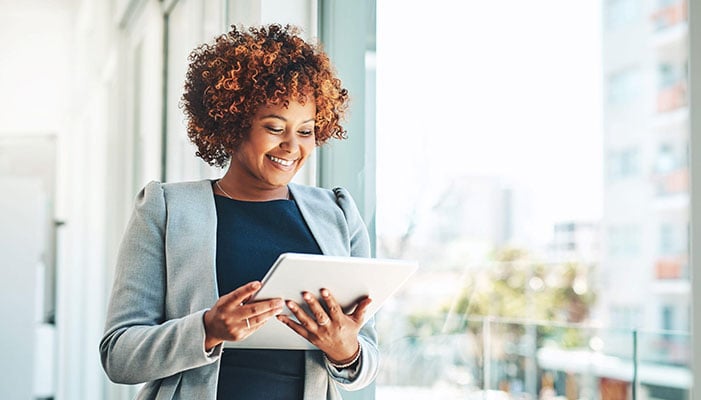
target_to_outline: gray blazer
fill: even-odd
[[[136,399],[182,399],[215,400],[222,345],[217,346],[212,354],[205,353],[203,313],[218,300],[215,262],[217,221],[211,181],[203,181],[165,184],[151,182],[137,195],[134,211],[126,230],[119,253],[104,335],[99,345],[103,367],[112,382],[128,384],[145,383]],[[339,188],[333,190],[290,184],[289,189],[324,255],[369,257],[370,251],[367,230],[351,197],[345,189]],[[360,331],[361,361],[356,371],[338,370],[328,364],[320,351],[306,351],[304,399],[340,399],[339,387],[345,390],[358,390],[370,384],[377,374],[379,359],[374,321],[370,320]]]

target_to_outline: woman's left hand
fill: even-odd
[[[351,314],[345,314],[328,289],[320,289],[321,296],[326,306],[327,312],[317,298],[308,292],[303,292],[303,298],[311,311],[311,315],[293,301],[287,300],[286,305],[299,321],[295,321],[286,315],[281,314],[276,317],[297,333],[322,350],[331,361],[338,364],[344,364],[353,358],[359,349],[358,334],[362,326],[365,312],[372,300],[367,297],[360,300]]]

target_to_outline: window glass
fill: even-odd
[[[377,256],[414,259],[420,262],[420,270],[378,314],[377,323],[384,363],[378,379],[378,398],[582,398],[653,398],[690,399],[689,328],[690,291],[688,265],[688,132],[686,4],[677,0],[663,3],[628,0],[562,2],[553,0],[490,2],[457,2],[438,0],[397,9],[396,3],[377,2]],[[680,379],[674,382],[651,378],[632,379],[636,371],[649,368]]]
[[[611,181],[635,176],[639,173],[639,164],[638,149],[624,149],[622,150],[614,150],[609,153],[608,166],[608,176]]]

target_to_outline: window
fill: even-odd
[[[688,140],[689,107],[687,97],[688,32],[684,28],[660,31],[655,28],[656,3],[631,0],[566,3],[569,8],[551,1],[458,4],[441,0],[401,11],[378,3],[377,256],[417,258],[422,268],[390,307],[393,316],[378,315],[378,325],[389,363],[378,381],[378,393],[421,393],[443,398],[487,390],[506,392],[510,398],[538,398],[538,382],[551,382],[556,395],[565,396],[563,386],[571,387],[573,397],[594,398],[614,389],[623,396],[670,393],[678,400],[688,400],[690,385],[671,385],[667,382],[623,379],[635,369],[634,353],[665,373],[689,377],[689,360],[665,353],[658,346],[673,342],[674,355],[690,352],[688,332],[665,332],[659,305],[674,304],[678,328],[686,316],[678,310],[688,306],[688,259],[681,244],[689,239],[678,231],[688,223],[688,159],[682,154]],[[403,366],[431,366],[433,386],[399,368]],[[553,294],[563,287],[569,288],[567,301],[543,306],[543,294]],[[599,355],[610,357],[609,364],[576,368],[571,360],[599,359]],[[424,26],[427,34],[405,40],[405,26]],[[601,324],[602,330],[571,327],[573,321]],[[468,63],[457,63],[456,49],[469,49]],[[568,384],[557,384],[561,372],[573,375]],[[545,309],[556,310],[549,315],[539,314]],[[600,367],[614,372],[593,372]],[[546,380],[542,370],[552,372]]]
[[[675,326],[674,321],[675,307],[668,305],[663,305],[661,315],[662,313],[662,329],[669,330],[674,329]]]
[[[623,150],[613,151],[609,154],[607,175],[610,181],[613,181],[637,176],[640,172],[639,159],[639,153],[637,149],[625,149]]]
[[[675,256],[686,255],[688,251],[687,243],[688,243],[686,224],[683,224],[671,222],[662,222],[659,227],[659,254],[665,256]]]
[[[664,255],[674,253],[675,248],[674,227],[670,224],[664,224],[660,226],[659,239],[659,252]]]
[[[661,89],[669,88],[677,84],[682,81],[685,81],[687,75],[685,66],[681,66],[668,63],[663,63],[658,66],[658,87]]]
[[[679,162],[675,156],[674,151],[670,144],[664,143],[659,146],[658,151],[657,158],[655,166],[655,171],[659,173],[667,173],[673,171],[679,164]]]
[[[607,0],[605,3],[605,9],[604,16],[606,29],[613,31],[632,23],[641,18],[641,2],[634,0]]]

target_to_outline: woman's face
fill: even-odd
[[[233,167],[240,167],[240,171],[245,175],[240,178],[252,179],[252,184],[262,189],[270,189],[287,185],[302,166],[316,146],[314,128],[316,109],[314,102],[309,101],[304,104],[291,100],[287,108],[282,105],[270,105],[261,107],[253,117],[250,131],[246,140],[240,145],[232,156],[231,162]]]

